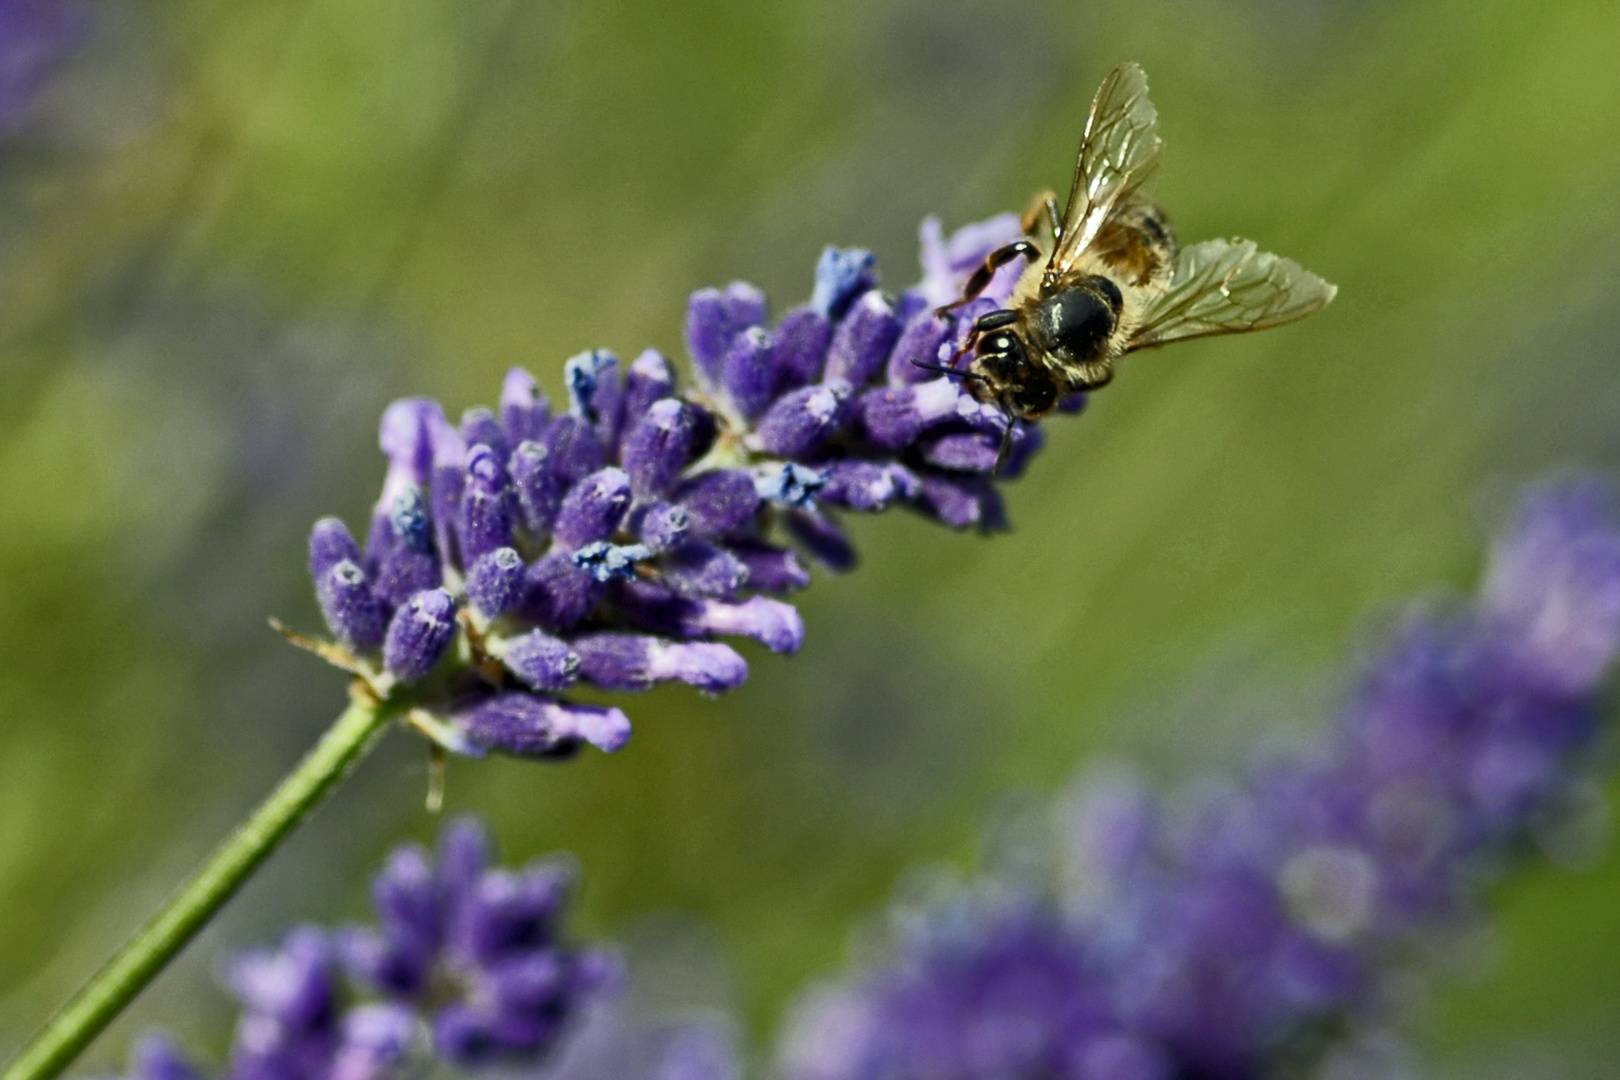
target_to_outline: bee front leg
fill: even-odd
[[[965,284],[962,296],[957,300],[936,309],[936,315],[944,315],[976,298],[989,284],[998,270],[1019,257],[1025,257],[1033,262],[1041,257],[1039,247],[1027,240],[1019,240],[992,251]]]
[[[1022,231],[1027,235],[1033,235],[1042,215],[1045,215],[1053,233],[1054,241],[1061,240],[1062,226],[1057,205],[1055,192],[1048,188],[1037,192],[1032,198],[1021,219]]]
[[[1016,312],[1006,309],[999,309],[980,316],[975,320],[963,345],[953,356],[953,364],[955,358],[973,353],[981,336],[985,333],[1006,327],[1017,321],[1019,317]],[[914,366],[971,382],[986,383],[986,379],[982,374],[958,369],[953,366],[926,362],[913,357],[911,362]]]

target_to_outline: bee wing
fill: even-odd
[[[1179,252],[1168,289],[1149,304],[1139,328],[1133,333],[1126,347],[1127,352],[1184,339],[1261,329],[1300,319],[1326,306],[1338,289],[1292,260],[1259,250],[1251,240],[1210,240],[1193,245]]]
[[[1148,184],[1155,175],[1162,153],[1162,143],[1157,134],[1157,113],[1147,96],[1146,78],[1139,65],[1123,62],[1108,73],[1094,98],[1079,148],[1077,167],[1063,217],[1062,234],[1043,273],[1043,287],[1051,288],[1072,270],[1117,206]]]

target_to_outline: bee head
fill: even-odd
[[[998,329],[984,335],[979,341],[974,368],[986,381],[990,396],[981,399],[996,401],[1011,416],[1029,418],[1043,416],[1055,406],[1061,390],[1048,366],[1031,362],[1028,351],[1022,338],[1010,329]]]

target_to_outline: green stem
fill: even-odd
[[[7,1069],[0,1080],[47,1080],[60,1074],[76,1056],[141,991],[225,903],[315,805],[369,751],[397,709],[358,695],[311,751],[239,828],[216,850],[200,871],[53,1017]]]

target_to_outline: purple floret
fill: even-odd
[[[339,518],[327,517],[317,521],[312,531],[309,543],[310,569],[313,576],[318,582],[333,565],[345,560],[360,564],[363,559],[363,555],[346,525]]]
[[[504,464],[506,457],[489,444],[479,443],[469,450],[461,493],[460,552],[462,564],[470,567],[481,557],[497,549],[511,547],[514,535],[516,497]],[[485,435],[506,441],[498,431]]]
[[[826,380],[841,379],[855,386],[865,385],[882,371],[901,332],[902,326],[891,302],[876,290],[865,293],[851,306],[848,316],[837,326],[829,346],[825,370]]]
[[[741,684],[747,677],[747,664],[731,647],[718,643],[669,643],[654,637],[617,634],[585,635],[575,640],[584,674],[597,684],[611,689],[630,690],[644,689],[660,681],[679,680],[711,693],[733,688]]]
[[[131,1052],[128,1080],[206,1080],[203,1074],[188,1061],[180,1050],[166,1035],[151,1033],[139,1038]]]
[[[383,607],[358,563],[346,558],[328,567],[317,579],[317,598],[328,626],[342,642],[358,648],[373,648],[383,643],[388,624]]]
[[[397,611],[389,624],[383,647],[383,657],[386,668],[402,681],[409,683],[424,678],[446,652],[456,632],[454,598],[442,588],[419,592]]]
[[[563,502],[553,529],[553,540],[561,549],[576,550],[588,544],[607,540],[615,535],[629,508],[632,498],[630,478],[621,468],[608,467],[591,474],[575,484]]]
[[[825,364],[826,351],[832,335],[832,323],[824,313],[810,308],[798,308],[784,316],[776,328],[773,360],[781,381],[780,388],[785,391],[820,380]]]
[[[682,470],[689,462],[699,434],[698,420],[693,408],[673,397],[666,397],[650,404],[628,430],[623,449],[623,462],[636,498],[644,500],[659,497],[668,491]]]
[[[1114,1077],[1171,1080],[1167,1057],[1149,1043],[1138,1043],[1123,1032],[1094,961],[1054,911],[1031,898],[1005,894],[969,894],[909,922],[910,930],[900,942],[901,960],[850,987],[824,988],[805,1001],[782,1046],[782,1072],[792,1080],[848,1080],[855,1077],[888,1080],[977,1080]],[[1104,1055],[1127,1060],[1138,1072],[1091,1072]]]
[[[616,708],[559,702],[537,694],[510,691],[484,698],[453,716],[454,723],[473,747],[524,757],[561,757],[571,755],[583,742],[609,753],[621,748],[631,735],[628,719]]]
[[[533,630],[508,641],[501,658],[507,669],[521,682],[532,689],[551,692],[560,692],[571,686],[580,671],[580,657],[568,644],[540,630]]]
[[[744,417],[752,419],[760,414],[772,401],[779,381],[774,363],[775,338],[761,326],[751,326],[733,338],[722,362],[722,376],[727,395]]]
[[[523,598],[525,569],[521,555],[511,547],[500,547],[482,556],[469,570],[466,585],[467,597],[484,616],[493,619],[514,609]]]
[[[853,391],[853,385],[847,380],[839,378],[801,388],[786,395],[773,404],[761,422],[758,432],[759,444],[768,452],[787,458],[803,457],[817,450],[838,431],[845,417],[845,407]]]

